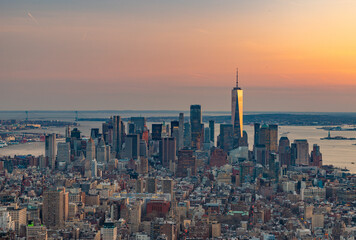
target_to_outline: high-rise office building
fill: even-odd
[[[161,140],[162,136],[163,126],[163,124],[152,124],[152,140]]]
[[[66,142],[68,138],[69,140],[71,136],[70,135],[70,126],[66,126],[65,133]]]
[[[99,128],[92,128],[91,131],[90,137],[94,139],[97,139],[99,136]]]
[[[287,167],[291,165],[291,151],[290,142],[288,138],[286,137],[281,137],[279,143],[279,148],[278,152],[279,156],[279,160],[282,166],[287,166]]]
[[[113,130],[113,134],[112,139],[113,137],[112,144],[112,151],[114,151],[117,155],[121,152],[122,146],[123,132],[122,125],[122,121],[120,116],[113,116],[112,119]]]
[[[77,139],[77,140],[81,139],[81,132],[77,129],[79,128],[74,128],[71,132],[71,138],[73,139]]]
[[[212,144],[210,140],[210,128],[208,127],[204,127],[204,124],[202,127],[203,133],[203,137],[202,141],[203,140],[201,144],[201,149],[206,150],[210,150],[211,146],[212,148],[211,144]]]
[[[138,232],[139,230],[140,225],[141,221],[141,214],[142,204],[142,200],[137,199],[133,204],[130,204],[129,211],[129,215],[128,222],[132,233],[133,232]]]
[[[134,129],[136,130],[132,133],[136,133],[141,135],[144,132],[146,124],[146,118],[144,117],[131,117],[131,123],[134,124]]]
[[[280,169],[280,163],[279,161],[276,153],[272,152],[270,155],[269,160],[269,169],[270,175],[273,180],[274,178],[277,183],[279,179]]]
[[[105,144],[110,145],[112,144],[111,134],[113,130],[113,128],[112,124],[108,123],[103,123],[102,126],[102,135],[105,142]]]
[[[139,168],[139,173],[142,174],[147,174],[148,172],[148,159],[145,157],[140,157]]]
[[[173,120],[175,121],[171,121],[170,130],[170,136],[173,136],[173,131],[175,127],[178,128],[179,128],[179,121]]]
[[[11,221],[13,221],[15,229],[14,229],[18,235],[20,235],[21,229],[21,227],[26,225],[26,221],[27,209],[25,208],[20,208],[16,203],[15,206],[11,206],[6,209],[9,214],[11,218]]]
[[[269,126],[265,124],[262,126],[259,131],[259,144],[265,146],[267,150],[267,154],[269,154],[270,150],[270,135]],[[267,156],[267,160],[269,157],[270,156]]]
[[[42,211],[43,221],[44,225],[48,227],[49,228],[58,228],[64,226],[64,222],[66,218],[66,213],[68,216],[68,193],[66,193],[64,188],[62,189],[56,189],[48,190],[44,191],[43,196],[43,202]]]
[[[69,164],[71,160],[71,159],[70,142],[59,142],[57,146],[58,147],[57,156],[57,162],[66,162],[64,163]]]
[[[210,129],[211,128],[208,127],[204,128],[204,143],[210,143]]]
[[[292,143],[291,146],[291,164],[292,166],[296,166],[297,152],[297,145],[296,143]]]
[[[166,138],[162,138],[160,142],[159,153],[160,160],[162,164],[165,168],[170,168],[171,165],[175,162],[176,156],[176,139],[172,137],[168,137]]]
[[[101,229],[102,240],[116,240],[117,238],[117,227],[116,227],[114,222],[113,222],[109,219],[107,219],[104,224],[104,225]]]
[[[96,178],[97,176],[97,163],[96,159],[92,159],[91,162],[91,176],[92,178]]]
[[[248,182],[252,182],[254,179],[255,174],[254,173],[254,166],[253,162],[249,161],[246,161],[240,164],[240,184]]]
[[[307,166],[309,165],[309,144],[307,140],[305,139],[297,139],[299,140],[295,140],[294,142],[296,145],[297,152],[296,161],[295,160],[296,165],[300,165]]]
[[[257,163],[262,165],[263,166],[267,166],[267,155],[268,153],[265,145],[256,145],[254,149],[254,154],[256,162]]]
[[[311,153],[310,164],[312,166],[322,167],[322,153],[320,151],[320,146],[319,146],[316,144],[314,144],[313,147],[313,149]]]
[[[260,125],[259,123],[255,123],[254,126],[254,147],[258,145],[260,145]]]
[[[94,138],[90,138],[87,143],[86,148],[86,159],[90,162],[94,159],[95,159],[96,154],[95,149],[95,143],[93,139]]]
[[[221,149],[222,149],[226,152],[228,152],[232,150],[233,148],[233,126],[230,124],[222,124],[221,123],[220,128],[219,145]]]
[[[106,163],[110,160],[106,157],[108,156],[107,151],[107,146],[105,145],[105,141],[101,138],[99,141],[96,151],[96,156],[97,162],[102,164],[104,163]]]
[[[278,125],[270,124],[269,127],[270,149],[271,152],[278,152]]]
[[[136,193],[144,193],[144,180],[142,178],[138,178],[136,181]]]
[[[129,121],[128,126],[128,134],[135,134],[136,132],[136,127],[134,123],[130,123]]]
[[[178,177],[196,176],[197,166],[196,159],[193,155],[194,151],[189,149],[183,149],[179,151],[178,152],[178,161],[176,175]]]
[[[210,137],[210,141],[214,144],[215,144],[215,121],[213,120],[209,120]]]
[[[177,150],[179,150],[183,148],[184,146],[184,113],[180,113],[179,116],[179,124],[178,128],[179,132],[179,136],[177,140],[177,146],[178,146]]]
[[[227,164],[228,164],[227,153],[223,150],[219,148],[213,148],[210,155],[210,159],[209,163],[210,167],[216,166],[217,167],[221,167]]]
[[[137,159],[139,158],[140,150],[140,141],[139,134],[130,134],[126,136],[125,147],[125,157],[131,159]]]
[[[153,177],[149,177],[148,179],[147,177],[146,184],[146,189],[147,193],[157,193],[157,178]]]
[[[171,179],[163,179],[162,182],[162,189],[163,193],[166,193],[171,194],[171,201],[173,198],[173,193],[174,181]]]
[[[191,127],[190,122],[186,122],[185,124],[184,122],[184,147],[191,147]]]
[[[172,131],[171,137],[174,138],[175,138],[176,142],[176,152],[179,148],[179,127],[177,126],[173,128]]]
[[[190,108],[190,114],[191,134],[191,147],[194,149],[200,149],[200,144],[202,141],[201,136],[202,138],[202,119],[201,106],[199,105],[191,105]]]
[[[268,125],[265,124],[261,127],[259,123],[255,123],[254,126],[254,130],[255,134],[254,139],[254,146],[260,145],[264,145],[266,147],[267,153],[267,160],[270,152],[278,152],[278,125],[272,125],[274,124]]]
[[[140,141],[140,145],[139,150],[140,148],[140,154],[139,152],[140,157],[142,157],[147,158],[148,154],[148,150],[147,143],[145,140],[141,139]]]
[[[238,72],[237,70],[236,77],[236,85],[237,86],[232,89],[232,113],[231,111],[232,116],[233,136],[233,148],[235,148],[239,147],[239,139],[243,137],[243,90],[239,87],[238,82]]]
[[[56,148],[56,134],[50,134],[45,136],[45,156],[48,162],[49,167],[53,170],[55,169],[56,165],[56,153],[57,155]]]
[[[0,229],[5,232],[11,232],[9,231],[15,230],[15,222],[11,217],[9,212],[6,207],[0,207]],[[25,220],[25,225],[26,223],[26,218]]]

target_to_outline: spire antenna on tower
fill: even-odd
[[[238,68],[236,68],[236,88],[238,88]]]

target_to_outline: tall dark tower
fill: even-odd
[[[119,116],[113,116],[112,119],[113,130],[113,134],[112,147],[114,152],[116,152],[116,154],[119,154],[121,150],[122,146],[122,124],[121,117]]]
[[[200,145],[202,138],[201,140],[202,134],[202,119],[201,106],[199,105],[191,105],[190,108],[190,113],[191,133],[191,145],[193,149],[200,149]]]
[[[239,147],[239,140],[244,137],[243,136],[243,91],[238,85],[238,70],[237,68],[236,77],[236,85],[237,86],[232,89],[232,116],[233,136],[233,147],[235,148]]]

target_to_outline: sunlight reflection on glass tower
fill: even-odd
[[[233,130],[234,148],[236,148],[239,146],[239,142],[242,137],[243,139],[243,91],[238,85],[238,71],[237,69],[236,78],[236,87],[232,89],[232,120]]]

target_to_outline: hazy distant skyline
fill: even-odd
[[[234,0],[218,1],[214,0],[178,1],[157,0],[135,1],[107,1],[81,0],[41,1],[27,0],[17,1],[5,0],[0,2],[0,110],[94,110],[98,109],[127,110],[188,110],[190,104],[202,104],[202,111],[230,111],[231,88],[235,85],[235,68],[239,67],[240,84],[244,91],[244,111],[277,111],[356,112],[356,29],[356,1],[350,0],[273,0],[269,1],[259,0],[240,1]]]

